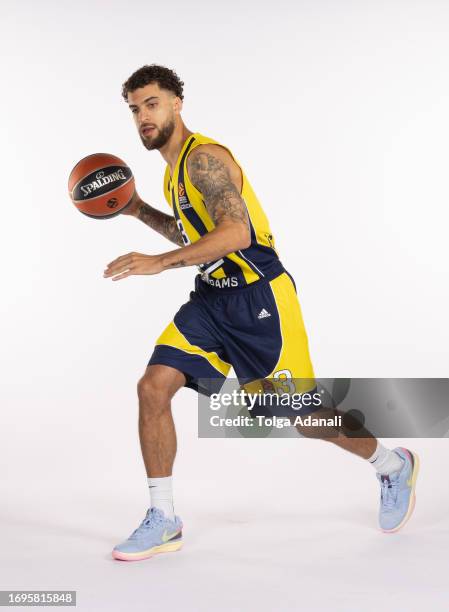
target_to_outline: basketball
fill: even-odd
[[[104,219],[113,217],[121,212],[131,201],[135,188],[135,181],[131,170],[124,161],[114,155],[103,153],[96,153],[81,159],[72,170],[69,177],[68,186],[70,198],[79,211],[91,218]]]

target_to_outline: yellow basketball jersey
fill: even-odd
[[[198,265],[203,280],[218,288],[243,287],[263,278],[272,278],[274,273],[282,269],[274,243],[268,220],[242,168],[228,147],[224,147],[232,156],[241,169],[243,182],[241,195],[246,205],[250,224],[251,242],[250,247],[229,254],[219,260]],[[164,179],[164,195],[172,210],[185,245],[194,243],[204,235],[214,229],[215,225],[206,208],[202,195],[191,182],[187,170],[187,156],[196,147],[203,144],[216,144],[222,146],[218,142],[199,133],[193,133],[186,140],[180,153],[172,177],[167,164]]]

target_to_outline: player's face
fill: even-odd
[[[170,92],[159,88],[159,85],[156,83],[147,85],[128,94],[128,104],[130,109],[133,114],[137,129],[143,144],[148,150],[160,149],[165,145],[171,136],[175,128],[176,116],[179,112],[180,104],[180,100]]]

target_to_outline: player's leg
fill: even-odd
[[[143,521],[129,538],[114,548],[112,555],[115,559],[131,561],[146,559],[158,553],[177,551],[182,545],[182,521],[174,515],[172,487],[172,469],[176,451],[176,434],[171,409],[171,401],[178,389],[185,385],[186,379],[185,375],[177,369],[164,365],[149,365],[138,384],[139,410],[139,433],[142,453],[147,474],[147,478],[151,499],[150,506]]]
[[[197,295],[192,291],[190,301],[182,306],[173,320],[159,337],[145,373],[138,383],[139,411],[139,430],[142,453],[146,469],[151,501],[151,505],[144,520],[128,539],[114,548],[113,558],[124,560],[144,560],[156,553],[178,550],[182,543],[182,524],[180,518],[173,515],[171,475],[176,451],[176,434],[171,411],[171,400],[180,387],[187,386],[197,391],[209,392],[203,385],[210,381],[220,387],[223,383],[231,365],[224,360],[225,355],[213,328],[213,321],[209,320],[207,310],[201,304]]]
[[[186,378],[184,373],[170,366],[157,364],[148,366],[145,373],[139,381],[138,386],[139,410],[139,434],[142,454],[148,478],[165,478],[171,476],[176,452],[176,432],[171,410],[171,401],[176,392],[186,384]]]
[[[290,275],[284,273],[267,283],[261,283],[252,291],[232,299],[236,302],[234,310],[236,321],[240,313],[252,312],[250,319],[241,320],[241,331],[237,326],[235,336],[226,347],[231,357],[235,369],[240,379],[249,379],[266,378],[265,382],[284,389],[288,393],[302,393],[313,390],[315,386],[315,377],[309,353],[308,342],[295,287]],[[326,440],[370,462],[377,471],[382,488],[382,496],[380,518],[381,527],[386,530],[393,530],[403,525],[413,509],[414,491],[418,466],[417,456],[406,449],[386,449],[367,431],[358,438],[346,435],[344,431],[331,427],[319,428],[297,425],[298,432],[305,436]],[[316,411],[313,416],[334,416],[334,411],[331,415],[320,414]],[[249,339],[250,345],[244,346],[245,339]],[[249,302],[239,304],[239,300]],[[262,414],[266,407],[261,407]]]
[[[374,467],[381,486],[381,499],[379,515],[380,527],[387,532],[396,531],[405,524],[413,510],[415,502],[415,488],[419,465],[419,460],[416,453],[404,448],[388,449],[381,444],[365,429],[358,429],[358,437],[346,434],[344,428],[329,432],[327,428],[320,436],[320,429],[306,428],[298,425],[298,431],[305,436],[319,438],[327,441],[366,460]],[[279,315],[282,337],[282,346],[278,363],[276,367],[277,371],[284,369],[289,371],[293,380],[307,377],[312,371],[307,345],[304,341],[305,334],[300,307],[292,280],[284,274],[270,282]],[[318,410],[315,416],[321,416]],[[270,374],[275,377],[276,372]]]

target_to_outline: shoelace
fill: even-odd
[[[161,513],[155,508],[150,508],[147,512],[145,517],[137,529],[136,528],[129,538],[130,539],[135,539],[139,536],[144,532],[155,527],[157,525],[162,523],[164,519]]]
[[[381,493],[382,505],[385,509],[389,510],[394,509],[397,501],[398,489],[398,479],[391,479],[387,476],[381,476]]]

